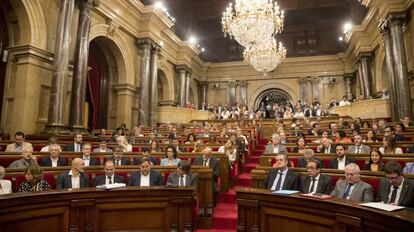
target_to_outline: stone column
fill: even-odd
[[[187,102],[190,102],[190,84],[191,75],[192,75],[191,71],[187,71],[186,73],[186,77],[185,92],[185,104],[187,104]],[[191,102],[193,104],[196,102]]]
[[[180,107],[184,107],[186,103],[186,75],[187,69],[185,66],[181,65],[176,67],[177,71],[179,86],[178,92],[180,93],[178,95],[179,99],[179,105]]]
[[[200,100],[201,104],[199,104],[199,109],[201,109],[202,104],[204,101],[206,109],[208,105],[207,100],[207,94],[208,82],[204,81],[200,82],[199,82],[200,96]]]
[[[140,90],[139,113],[139,123],[145,126],[149,126],[149,112],[150,90],[149,92],[150,86],[150,55],[151,51],[152,43],[151,39],[147,38],[142,38],[137,41],[140,52],[141,57],[140,61],[141,65],[140,74]]]
[[[349,100],[352,100],[353,98],[352,83],[354,78],[354,74],[350,73],[352,74],[345,74],[344,76],[346,91],[347,96]]]
[[[408,77],[408,72],[405,49],[403,30],[403,25],[407,19],[407,15],[404,11],[400,13],[394,13],[390,14],[388,18],[391,35],[391,40],[393,53],[394,63],[395,86],[398,91],[396,92],[398,108],[398,118],[401,118],[405,116],[412,118],[411,100],[410,93],[410,85]]]
[[[64,123],[65,89],[65,85],[68,77],[69,51],[71,36],[71,30],[70,32],[74,8],[74,0],[62,0],[60,6],[60,12],[57,27],[57,31],[54,54],[54,61],[53,74],[51,84],[51,89],[48,113],[48,121],[43,132],[46,133],[52,133],[56,134],[63,133],[70,133],[66,129]]]
[[[360,63],[357,63],[358,71],[358,79],[360,87],[360,95],[364,96],[364,100],[366,95],[365,93],[365,89],[364,84],[365,84],[363,80],[363,76],[362,67]]]
[[[240,94],[241,104],[243,104],[247,106],[247,88],[248,82],[246,81],[240,81],[239,85],[240,87]]]
[[[150,87],[151,91],[150,100],[149,125],[151,126],[155,124],[157,119],[156,114],[156,108],[158,104],[158,60],[161,47],[159,45],[153,44],[153,47],[151,51],[150,60],[150,76],[151,82]]]
[[[320,98],[319,91],[320,93],[319,86],[320,79],[319,77],[315,77],[311,79],[312,87],[312,102],[316,97],[320,102]]]
[[[302,102],[303,103],[307,97],[307,90],[306,92],[307,88],[307,85],[308,81],[306,77],[304,78],[299,78],[300,95],[300,98]]]
[[[84,125],[84,105],[86,97],[87,73],[87,66],[89,51],[89,40],[91,20],[91,12],[92,8],[98,5],[100,1],[94,0],[81,0],[78,2],[79,6],[79,15],[77,35],[75,54],[74,71],[72,82],[71,103],[70,112],[69,125],[73,131],[84,133],[88,133]]]
[[[395,77],[394,70],[394,62],[392,42],[389,27],[387,19],[380,22],[379,28],[384,40],[384,46],[386,58],[386,63],[388,75],[388,79],[389,87],[388,91],[389,95],[391,114],[391,118],[394,122],[399,120],[398,113],[398,106],[397,102],[398,102],[396,94],[397,93]]]
[[[229,106],[231,106],[235,105],[236,101],[236,88],[237,84],[236,81],[229,81],[228,84],[229,101]]]
[[[363,84],[363,91],[365,99],[370,99],[372,96],[372,78],[370,66],[370,62],[372,59],[372,53],[366,52],[360,54],[358,61],[360,65],[359,67],[359,71]]]

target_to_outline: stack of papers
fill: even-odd
[[[358,205],[360,205],[374,208],[386,211],[393,211],[400,210],[406,208],[403,206],[399,206],[388,204],[383,203],[379,202],[372,202],[368,203],[362,203]]]
[[[126,187],[126,184],[124,183],[116,183],[112,184],[109,184],[96,186],[97,189],[112,189]]]
[[[280,190],[278,191],[272,191],[272,195],[273,194],[289,195],[294,194],[300,192],[296,190]]]
[[[320,194],[315,194],[309,193],[307,194],[301,194],[301,196],[316,198],[321,199],[329,199],[334,197],[332,195]]]

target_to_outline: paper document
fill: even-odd
[[[300,192],[296,190],[280,190],[278,191],[272,191],[272,195],[273,194],[289,195],[294,194]]]
[[[301,194],[301,196],[316,198],[321,199],[329,199],[335,197],[331,195],[321,194],[315,194],[309,193],[307,194]]]
[[[113,184],[109,184],[96,186],[96,188],[101,189],[112,189],[126,187],[126,184],[124,183],[115,183]]]
[[[399,206],[388,204],[386,204],[378,202],[372,202],[368,203],[362,203],[358,205],[366,206],[382,210],[387,211],[393,211],[400,210],[406,208],[403,206]]]

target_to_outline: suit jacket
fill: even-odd
[[[104,185],[106,182],[106,175],[104,175],[106,174],[95,177],[93,184],[94,188],[95,187],[99,185]],[[111,180],[114,182],[112,183],[124,183],[124,178],[125,177],[114,174],[113,178],[115,179]]]
[[[139,158],[134,159],[134,165],[140,165],[142,161],[142,157],[137,157]],[[149,158],[152,163],[152,165],[158,165],[158,160],[155,158],[151,156]]]
[[[64,147],[64,151],[75,151],[74,144],[75,143],[72,143],[68,144],[65,146]],[[81,150],[82,148],[82,143],[81,145]]]
[[[100,148],[99,147],[94,149],[93,150],[92,152],[100,152]],[[112,152],[112,149],[106,148],[105,152]]]
[[[52,161],[50,157],[46,157],[42,159],[40,163],[40,166],[47,167],[52,167]],[[57,166],[67,166],[68,164],[67,165],[67,160],[61,157],[58,157]]]
[[[329,149],[329,154],[330,153],[336,153],[335,148],[335,147],[331,145]],[[319,152],[320,153],[325,153],[326,149],[327,149],[329,148],[324,147],[323,146]]]
[[[16,152],[16,147],[15,143],[11,143],[13,144],[8,144],[5,150],[5,152]],[[23,148],[29,147],[27,148],[32,148],[32,144],[27,142],[23,142]]]
[[[270,144],[266,145],[265,149],[264,154],[270,154],[274,153],[274,149],[273,144]],[[278,147],[278,153],[287,153],[287,150],[285,146],[281,144],[279,144]]]
[[[414,181],[410,179],[406,178],[404,178],[404,182],[402,188],[398,202],[398,205],[402,206],[413,207],[414,207]],[[378,193],[377,200],[380,201],[387,203],[388,201],[388,197],[390,189],[390,182],[386,179],[384,178],[380,180],[379,190]]]
[[[159,171],[154,170],[150,170],[149,174],[150,178],[150,186],[163,186],[164,184],[163,178]],[[141,177],[141,173],[140,171],[136,171],[129,179],[128,184],[130,186],[140,186]]]
[[[186,174],[185,182],[185,186],[192,186],[197,187],[198,185],[198,175],[195,175],[191,173],[187,173],[189,174]],[[179,175],[177,172],[170,174],[167,181],[167,185],[171,185],[178,186],[179,184],[179,180],[180,176]]]
[[[0,179],[0,184],[5,195],[6,194],[12,193],[12,190],[11,181],[3,179]]]
[[[306,168],[307,164],[307,162],[305,158],[303,157],[299,159],[298,162],[298,167],[301,168]],[[311,159],[316,160],[320,163],[322,169],[323,167],[323,163],[319,158],[315,157],[314,157]]]
[[[338,162],[337,158],[333,158],[335,159],[331,159],[328,167],[330,169],[338,169]],[[356,161],[351,158],[347,156],[345,158],[345,166],[350,163],[356,163],[354,162]]]
[[[220,175],[220,170],[219,161],[215,158],[211,156],[210,155],[209,167],[212,168],[213,172],[213,175],[216,182],[217,182],[218,178]],[[196,165],[202,166],[204,161],[202,156],[197,156],[194,160],[193,164]]]
[[[320,174],[318,182],[316,189],[316,193],[320,193],[329,195],[332,192],[333,188],[332,179],[330,176],[326,175]],[[309,193],[309,189],[311,185],[312,179],[310,176],[306,176],[301,183],[301,192],[304,193]]]
[[[288,169],[282,188],[282,190],[299,190],[300,188],[300,179],[298,174],[293,171],[289,169]],[[262,186],[263,187],[267,189],[271,189],[278,173],[280,169],[271,169],[268,175],[265,179]]]
[[[373,187],[367,183],[361,180],[360,181],[356,183],[354,188],[351,194],[349,199],[351,200],[365,202],[372,202],[373,200]],[[346,189],[348,182],[345,180],[338,180],[336,184],[335,188],[331,193],[330,195],[332,195],[336,197],[336,198],[343,199],[343,196],[346,190]]]
[[[89,166],[99,166],[100,164],[99,160],[90,156],[89,159]],[[79,157],[82,159],[83,159],[83,156]]]
[[[121,160],[121,166],[127,165],[131,165],[130,159],[129,159],[126,157],[122,157]],[[114,157],[113,157],[108,160],[110,160],[114,161],[115,167],[117,164],[115,162]]]
[[[405,165],[404,170],[403,168],[403,173],[408,174],[414,174],[414,162],[407,162]]]
[[[369,154],[371,150],[369,146],[362,144],[361,147],[361,149],[360,153],[367,154]],[[350,146],[349,145],[347,152],[348,153],[352,153],[352,154],[356,153],[356,146],[354,145]]]
[[[72,188],[72,184],[71,177],[69,174],[69,171],[66,171],[58,176],[57,182],[56,185],[56,189],[61,189]],[[80,183],[79,187],[82,188],[90,187],[89,186],[89,177],[88,175],[84,173],[80,173]]]

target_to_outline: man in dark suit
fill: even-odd
[[[64,151],[68,151],[81,152],[82,150],[82,134],[78,133],[75,133],[74,138],[74,143],[67,144],[64,148]]]
[[[335,146],[336,152],[336,158],[330,160],[330,162],[328,168],[333,169],[344,170],[346,165],[350,164],[351,163],[355,163],[355,161],[351,158],[347,157],[345,154],[345,146],[342,144],[338,144]]]
[[[142,151],[142,153],[141,157],[136,158],[134,161],[134,165],[140,165],[142,161],[142,159],[147,158],[150,160],[151,165],[158,165],[158,163],[157,159],[153,157],[150,155],[150,151],[149,147],[143,147],[141,151]]]
[[[113,155],[112,159],[115,165],[115,166],[119,166],[130,165],[131,163],[129,159],[125,157],[123,157],[123,148],[119,146],[117,146],[114,148]]]
[[[140,166],[140,170],[136,172],[129,178],[128,185],[131,186],[142,186],[140,187],[149,186],[160,186],[164,185],[164,183],[162,175],[158,171],[154,170],[151,169],[150,159],[144,158],[141,163]]]
[[[92,150],[91,145],[90,143],[85,143],[82,147],[82,157],[81,157],[84,161],[85,162],[85,166],[98,166],[100,165],[99,160],[94,158],[90,155]]]
[[[385,174],[385,178],[381,179],[379,187],[378,196],[377,200],[389,204],[397,205],[401,206],[414,207],[414,181],[404,177],[402,173],[403,169],[399,162],[395,161],[390,161],[385,164],[384,170]]]
[[[326,175],[320,174],[320,171],[321,165],[320,161],[314,159],[310,159],[307,163],[308,176],[305,177],[301,183],[301,192],[304,193],[318,193],[325,194],[329,195],[332,192],[333,188],[332,181],[331,177]]]
[[[319,153],[323,153],[328,154],[335,153],[335,148],[336,147],[332,146],[332,140],[331,140],[328,138],[322,138],[321,140],[321,144],[322,145],[318,146],[317,151]]]
[[[115,169],[115,166],[113,161],[111,160],[109,160],[105,162],[105,165],[104,170],[105,174],[103,175],[97,176],[94,180],[94,184],[93,182],[94,187],[101,185],[117,183],[124,183],[124,178],[121,176],[117,175],[114,173]]]
[[[84,161],[80,158],[76,158],[72,161],[72,165],[71,170],[68,171],[59,175],[57,181],[56,188],[58,189],[75,188],[84,188],[89,187],[89,177],[83,172],[84,170]]]
[[[220,175],[220,170],[219,161],[215,158],[211,156],[212,152],[212,150],[210,147],[206,147],[203,151],[203,155],[201,156],[197,156],[194,160],[193,164],[195,165],[204,166],[209,166],[213,171],[213,175],[215,183],[215,184],[214,188],[216,193],[218,192],[218,179]]]
[[[190,162],[186,160],[183,160],[178,163],[177,168],[177,172],[170,174],[167,181],[167,185],[180,186],[192,186],[197,187],[198,185],[198,176],[190,172],[191,166]]]
[[[320,165],[322,164],[320,159],[316,157],[314,157],[314,151],[311,149],[305,149],[303,155],[304,153],[304,157],[300,158],[298,161],[298,167],[303,168],[307,167],[307,164],[309,160],[317,160],[320,164]]]
[[[276,168],[270,170],[268,175],[263,183],[263,188],[270,189],[274,191],[285,190],[299,190],[300,186],[300,182],[299,175],[291,170],[287,168],[288,160],[287,154],[278,154],[276,157]]]
[[[67,160],[59,156],[60,152],[60,146],[57,144],[53,144],[49,145],[49,152],[50,156],[48,157],[43,158],[40,163],[40,165],[46,167],[50,167],[67,166]]]
[[[184,152],[184,149],[183,148],[179,146],[179,141],[177,137],[174,137],[172,140],[172,144],[176,150],[178,152],[176,153],[180,153]]]

